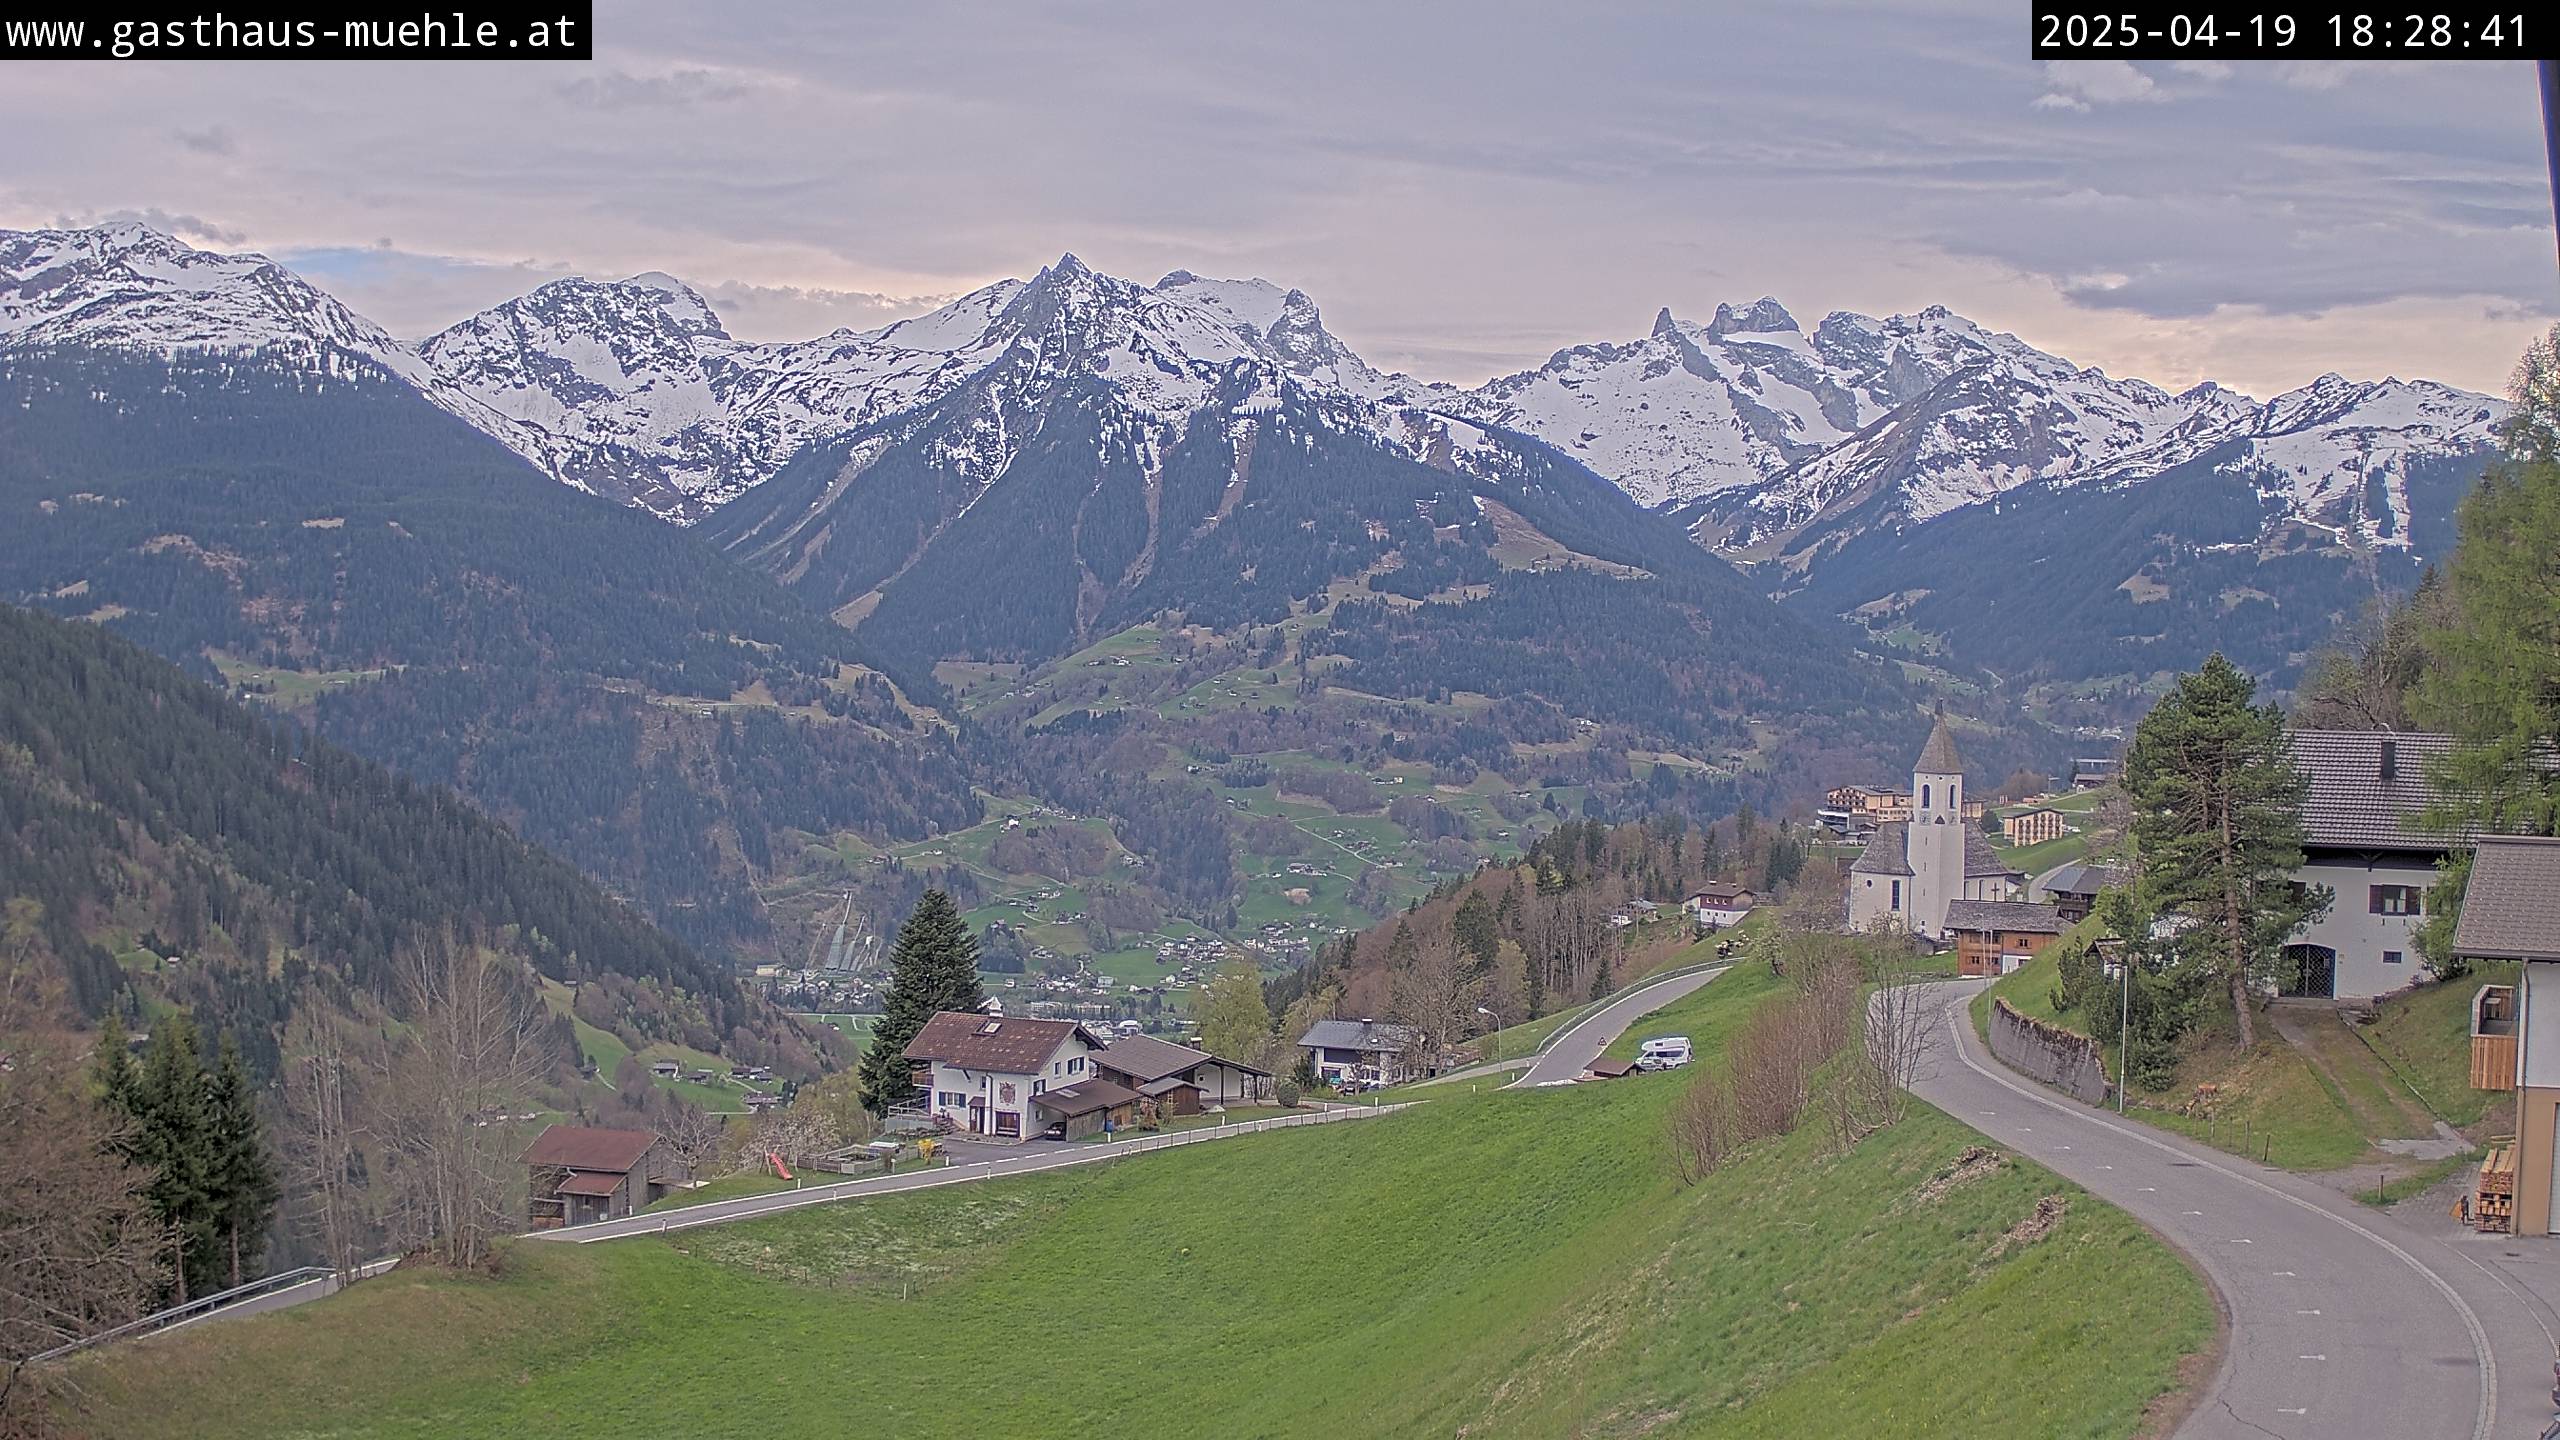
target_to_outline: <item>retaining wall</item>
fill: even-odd
[[[2004,998],[1996,998],[1988,1027],[1990,1047],[1995,1057],[2012,1068],[2065,1091],[2086,1104],[2103,1104],[2111,1093],[2098,1043],[2089,1037],[2018,1013]]]

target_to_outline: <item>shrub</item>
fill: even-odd
[[[1274,1100],[1282,1108],[1293,1109],[1298,1107],[1302,1099],[1302,1090],[1294,1078],[1284,1076],[1277,1081],[1274,1087]]]

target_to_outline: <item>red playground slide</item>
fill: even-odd
[[[778,1179],[790,1180],[794,1178],[792,1173],[780,1155],[774,1152],[769,1152],[766,1157]]]

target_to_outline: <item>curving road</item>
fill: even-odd
[[[1700,971],[1679,973],[1641,983],[1628,989],[1555,1035],[1511,1088],[1572,1080],[1601,1055],[1608,1045],[1645,1014],[1689,995],[1730,968],[1727,964]]]
[[[1910,1089],[1955,1118],[2134,1215],[2186,1254],[2214,1287],[2230,1323],[2223,1363],[2176,1434],[2185,1438],[2388,1437],[2392,1440],[2518,1440],[2539,1435],[2552,1414],[2553,1342],[2542,1308],[2465,1243],[2404,1224],[2332,1190],[2078,1103],[2010,1071],[1988,1054],[1964,1006],[1982,981],[1931,987],[1942,1008]]]

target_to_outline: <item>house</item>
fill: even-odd
[[[2038,807],[2001,817],[2000,824],[2004,840],[2012,846],[2023,847],[2058,839],[2071,831],[2062,812],[2050,807]]]
[[[652,1075],[660,1079],[677,1079],[681,1073],[681,1063],[671,1060],[660,1060],[650,1064],[649,1068]]]
[[[1840,786],[1826,793],[1824,805],[1817,808],[1817,821],[1846,836],[1870,834],[1881,825],[1908,822],[1912,816],[1916,782],[1913,791],[1860,785]],[[1979,823],[1985,810],[1982,801],[1966,801],[1961,808],[1966,820]]]
[[[2560,838],[2481,837],[2477,845],[2452,946],[2456,956],[2472,960],[2522,962],[2521,994],[2505,993],[2506,987],[2484,987],[2475,1001],[2474,1068],[2477,1072],[2483,1048],[2514,1051],[2512,1082],[2517,1094],[2513,1229],[2520,1236],[2555,1233],[2553,1164],[2560,1146],[2560,964]]]
[[[2066,922],[2076,923],[2092,913],[2102,890],[2125,883],[2125,875],[2121,867],[2105,862],[2076,862],[2062,866],[2049,873],[2041,883],[2041,900],[2055,905]]]
[[[1106,1050],[1092,1061],[1098,1075],[1158,1104],[1169,1114],[1195,1114],[1208,1104],[1248,1103],[1269,1097],[1272,1077],[1268,1072],[1188,1046],[1142,1035],[1115,1037]]]
[[[1714,928],[1722,928],[1737,924],[1748,916],[1756,902],[1755,894],[1744,886],[1726,883],[1709,883],[1686,898],[1684,907],[1696,923]]]
[[[1417,1062],[1414,1052],[1421,1048],[1419,1033],[1409,1026],[1366,1019],[1317,1021],[1297,1043],[1312,1055],[1318,1075],[1328,1084],[1351,1082],[1395,1084],[1429,1070]]]
[[[1093,1078],[1092,1059],[1106,1046],[1103,1038],[1077,1021],[1013,1018],[945,1011],[931,1017],[904,1049],[928,1114],[967,1133],[1015,1140],[1037,1135],[1051,1127],[1051,1118],[1039,1114],[1040,1099],[1050,1090],[1062,1090]]]
[[[626,1217],[693,1178],[654,1132],[593,1128],[554,1124],[541,1133],[520,1157],[529,1172],[528,1218],[533,1228],[544,1229]]]
[[[1961,900],[1949,904],[1946,929],[1955,946],[1959,974],[1968,977],[2005,975],[2015,970],[2056,941],[2071,926],[2055,905],[2016,901]]]
[[[2428,831],[2416,819],[2439,797],[2425,776],[2427,763],[2450,752],[2451,738],[2441,734],[2295,731],[2287,735],[2291,754],[2308,785],[2302,816],[2305,861],[2292,875],[2297,884],[2325,886],[2335,894],[2327,915],[2299,930],[2285,949],[2279,988],[2281,994],[2363,1000],[2402,989],[2421,977],[2413,936],[2423,920],[2424,895],[2445,856],[2469,843],[2470,836]]]
[[[2087,789],[2100,788],[2115,782],[2121,772],[2121,760],[2108,757],[2082,757],[2071,760],[2070,784],[2075,789]]]
[[[1603,1056],[1592,1061],[1579,1078],[1585,1080],[1601,1080],[1621,1078],[1637,1073],[1637,1067],[1634,1061]]]
[[[1947,907],[1960,900],[2005,901],[2014,899],[2025,875],[1999,858],[1985,835],[1964,817],[1981,813],[1964,799],[1963,763],[1943,713],[1939,715],[1913,771],[1915,806],[1908,821],[1880,824],[1850,873],[1847,919],[1851,929],[1901,931],[1935,942],[1945,940]]]

